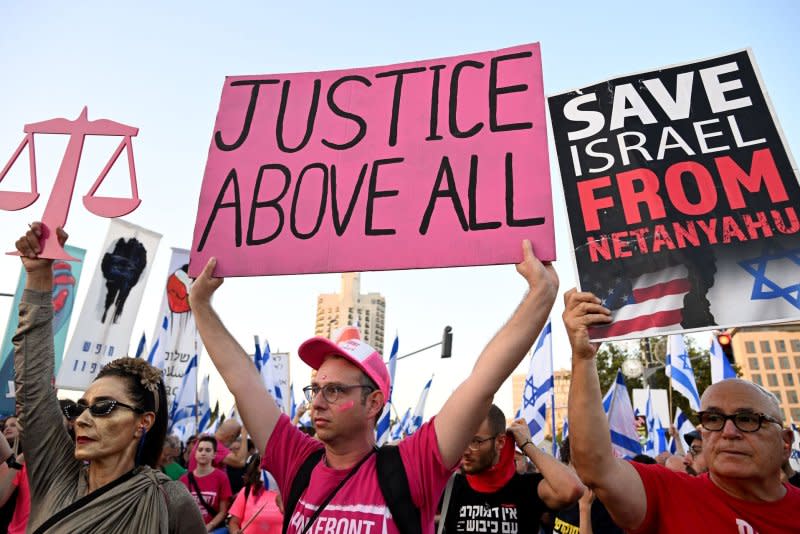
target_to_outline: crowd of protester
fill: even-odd
[[[701,525],[710,532],[800,532],[800,477],[788,463],[793,433],[784,426],[776,397],[759,386],[736,378],[712,384],[702,395],[697,428],[682,439],[671,427],[678,453],[622,459],[614,457],[594,359],[597,347],[588,337],[589,326],[608,323],[611,314],[592,293],[566,292],[563,318],[571,344],[573,368],[569,404],[570,437],[561,443],[559,460],[536,447],[525,419],[510,421],[492,401],[496,391],[527,354],[549,315],[559,285],[554,269],[536,260],[528,242],[523,243],[523,260],[516,268],[529,286],[516,310],[482,351],[471,374],[452,394],[439,413],[410,436],[388,446],[376,447],[375,428],[392,384],[381,354],[356,338],[339,344],[315,337],[300,346],[298,355],[316,371],[305,390],[312,429],[282,414],[262,383],[251,359],[232,337],[210,304],[223,280],[213,277],[214,259],[210,260],[192,287],[191,304],[204,345],[236,401],[241,420],[225,419],[212,435],[201,434],[182,441],[167,433],[166,396],[161,372],[140,359],[121,358],[105,366],[77,402],[58,400],[53,386],[52,289],[51,260],[38,258],[41,228],[36,222],[16,244],[28,276],[14,342],[17,415],[3,420],[0,443],[0,527],[11,533],[104,532],[190,532],[355,534],[521,532],[562,533],[689,532]],[[57,236],[63,245],[67,235],[59,229]]]

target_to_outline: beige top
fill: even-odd
[[[53,311],[50,293],[25,290],[19,308],[19,327],[13,339],[15,350],[15,379],[17,410],[22,428],[21,433],[28,473],[31,503],[28,532],[33,532],[52,515],[86,495],[88,488],[88,468],[74,457],[74,444],[63,426],[61,412],[51,381],[54,371],[54,350],[52,330]],[[47,532],[148,533],[202,533],[206,530],[196,504],[183,485],[144,465],[136,469],[135,476],[111,489],[53,525]]]

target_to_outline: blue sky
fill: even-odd
[[[55,117],[74,118],[86,104],[91,118],[109,118],[141,128],[134,145],[142,206],[126,219],[164,234],[133,336],[153,333],[170,246],[189,247],[204,166],[225,75],[295,72],[376,65],[489,50],[537,41],[542,45],[545,94],[553,94],[613,77],[752,47],[790,148],[796,148],[800,133],[800,114],[796,101],[800,84],[797,26],[799,10],[795,2],[551,2],[296,2],[207,2],[72,3],[54,2],[0,3],[0,73],[0,166],[21,141],[23,124]],[[512,266],[403,271],[362,274],[362,290],[383,292],[387,300],[386,346],[398,331],[402,354],[437,341],[445,324],[454,326],[454,358],[443,362],[434,350],[400,362],[397,380],[401,408],[414,403],[429,374],[435,373],[427,414],[433,413],[468,372],[476,356],[519,301],[526,287]],[[339,276],[333,274],[227,280],[215,303],[236,337],[250,349],[253,333],[269,339],[273,349],[292,351],[313,332],[316,294],[339,290]],[[85,211],[77,199],[91,185],[113,144],[94,139],[87,144],[68,227],[73,244],[88,248],[85,277],[93,271],[108,223]],[[575,284],[558,170],[551,145],[551,167],[559,259],[556,264],[564,291]],[[48,194],[66,141],[36,138],[41,192]],[[0,240],[10,247],[27,222],[42,215],[44,199],[25,211],[0,213]],[[554,312],[556,367],[568,367],[569,347],[560,321],[560,298]],[[16,258],[0,257],[0,292],[14,292],[18,270]],[[510,388],[504,388],[496,400],[505,409],[511,406]],[[296,383],[305,383],[308,371],[299,365],[293,368]],[[7,316],[9,299],[0,299],[0,322]],[[86,277],[77,296],[79,307],[89,285]]]

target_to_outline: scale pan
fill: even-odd
[[[86,195],[83,198],[84,207],[88,210],[96,215],[109,218],[120,217],[132,212],[140,205],[142,199],[136,198],[112,197],[102,197]]]
[[[39,193],[33,192],[25,192],[3,191],[0,194],[0,209],[8,211],[14,211],[23,209],[34,203],[39,198]]]

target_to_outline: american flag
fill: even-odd
[[[690,290],[687,267],[681,265],[676,265],[631,279],[621,276],[614,278],[610,287],[604,291],[600,288],[588,285],[586,289],[592,289],[602,301],[603,305],[612,311],[613,322],[606,326],[592,328],[590,334],[593,339],[601,339],[625,336],[647,336],[678,329],[683,318],[684,297]]]

